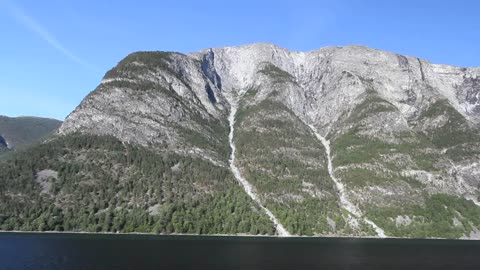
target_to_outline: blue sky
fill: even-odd
[[[480,21],[478,17],[480,1],[423,1],[419,0],[387,1],[360,0],[342,1],[249,1],[176,1],[44,0],[0,0],[0,115],[32,115],[64,119],[99,82],[105,73],[130,52],[141,50],[159,50],[189,52],[205,48],[259,42],[269,42],[294,50],[313,50],[324,46],[358,44],[424,58],[436,63],[443,63],[464,66],[480,66]]]

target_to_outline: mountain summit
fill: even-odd
[[[0,208],[4,229],[135,231],[171,233],[232,234],[324,235],[475,238],[479,229],[480,132],[480,68],[465,68],[434,64],[425,60],[360,46],[330,47],[308,52],[295,52],[269,44],[252,44],[247,46],[215,48],[188,54],[169,52],[138,52],[130,54],[106,74],[99,86],[68,116],[53,140],[17,156],[19,160],[35,155],[46,156],[43,161],[33,161],[28,175],[23,165],[11,160],[1,165],[0,181],[8,182],[10,189],[2,195],[5,202]],[[39,200],[47,212],[16,216],[5,205],[24,205],[30,203],[9,195],[14,191]],[[21,174],[23,183],[37,183],[27,190],[20,187],[14,176]],[[71,215],[81,209],[82,217]]]

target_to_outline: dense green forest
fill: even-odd
[[[238,233],[259,234],[275,234],[271,221],[252,202],[236,182],[227,168],[215,166],[204,160],[180,156],[170,153],[153,152],[145,148],[122,143],[114,138],[104,136],[70,135],[57,138],[47,143],[36,145],[25,151],[20,151],[0,163],[0,229],[5,230],[14,230],[114,232],[192,233],[205,234],[234,234]],[[50,176],[45,179],[38,179],[42,172],[50,172]]]
[[[463,236],[468,236],[472,231],[476,231],[480,226],[480,207],[476,206],[472,201],[462,198],[445,194],[436,194],[426,197],[424,205],[413,204],[409,204],[393,207],[386,207],[370,206],[367,215],[386,231],[389,235],[399,237],[426,238],[438,237],[445,238],[459,238]]]

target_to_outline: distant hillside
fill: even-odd
[[[53,119],[34,117],[17,117],[13,118],[5,116],[0,116],[0,153],[8,149],[12,149],[31,144],[53,133],[62,123],[61,121]]]
[[[0,136],[0,155],[3,151],[4,152],[8,150],[8,147],[6,142],[4,138]]]

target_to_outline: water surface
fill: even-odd
[[[480,269],[480,241],[437,240],[367,239],[329,238],[295,238],[172,236],[121,235],[32,233],[0,233],[0,269],[223,269],[369,269],[476,269]]]

